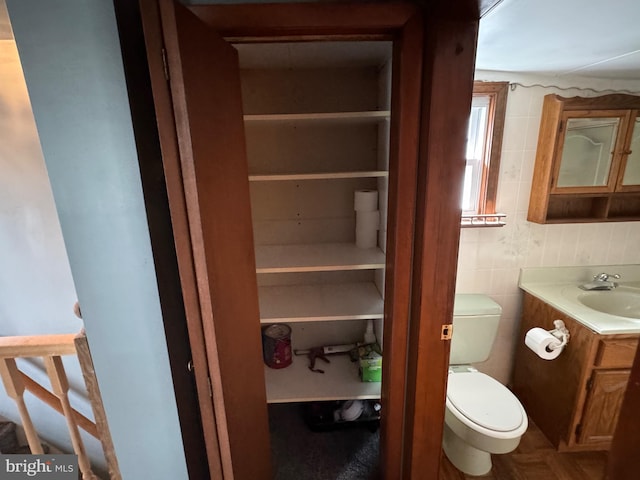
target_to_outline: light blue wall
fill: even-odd
[[[112,0],[7,0],[9,12],[24,71],[74,280],[117,454],[124,480],[144,478],[175,480],[187,479],[187,474],[170,371],[133,135]]]
[[[78,333],[82,327],[82,321],[73,314],[72,307],[77,298],[50,185],[46,170],[16,46],[9,28],[4,0],[0,0],[0,336]],[[63,415],[52,414],[53,410],[31,394],[25,397],[32,419],[42,440],[64,451],[73,451]],[[72,388],[70,395],[72,405],[86,416],[92,415],[77,356],[66,356],[62,359]],[[41,363],[18,360],[19,368],[43,386],[50,383]],[[0,416],[16,422],[20,422],[17,406],[0,385]],[[98,467],[104,464],[99,443],[92,437],[84,436],[85,449]]]

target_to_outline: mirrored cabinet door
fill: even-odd
[[[621,117],[595,117],[591,118],[568,118],[566,121],[564,141],[556,184],[557,188],[574,187],[595,187],[608,185],[610,173],[621,121]]]
[[[640,187],[640,117],[636,116],[632,132],[628,150],[627,151],[627,157],[621,183],[622,187]]]

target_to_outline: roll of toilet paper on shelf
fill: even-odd
[[[372,212],[366,211],[356,211],[356,226],[355,230],[356,244],[357,248],[373,248],[377,246],[377,233],[379,229],[379,213],[377,210]]]
[[[549,347],[554,346],[558,346],[561,344],[561,340],[555,337],[547,331],[538,327],[530,329],[526,334],[525,339],[525,345],[541,358],[547,360],[552,360],[557,358],[565,347],[553,349]]]
[[[378,230],[380,225],[380,215],[378,210],[373,211],[356,211],[356,230],[361,229],[365,230],[374,229]]]
[[[373,248],[377,246],[377,229],[375,228],[364,229],[356,229],[355,235],[356,237],[356,247],[364,249]]]
[[[378,209],[378,194],[377,190],[356,190],[354,196],[354,210],[358,212],[363,211],[374,211]]]

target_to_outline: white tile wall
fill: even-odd
[[[640,264],[640,222],[546,225],[537,224],[526,221],[536,151],[538,132],[544,95],[554,93],[566,96],[593,96],[599,94],[590,89],[616,88],[620,90],[630,89],[640,92],[640,82],[630,86],[610,81],[603,85],[603,80],[532,78],[494,72],[477,72],[476,79],[481,80],[520,82],[524,84],[542,83],[546,85],[557,85],[562,88],[536,86],[530,87],[517,86],[509,91],[500,172],[497,203],[498,210],[508,215],[506,227],[478,229],[466,228],[461,231],[456,293],[486,293],[503,307],[500,330],[489,359],[476,367],[506,384],[510,381],[513,363],[513,353],[518,336],[522,295],[517,285],[520,267],[620,264]],[[583,89],[565,90],[576,84]]]

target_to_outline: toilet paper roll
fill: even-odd
[[[355,234],[356,238],[356,246],[359,248],[373,248],[377,246],[377,228],[370,227],[368,228],[356,228]]]
[[[378,230],[380,225],[380,218],[379,211],[375,210],[376,211],[356,211],[356,229],[364,229],[368,230],[372,228]]]
[[[375,190],[356,190],[354,196],[354,211],[374,211],[378,209],[378,192]]]
[[[564,347],[561,348],[551,349],[550,346],[555,345],[560,345],[561,341],[542,328],[536,327],[531,329],[526,333],[525,340],[525,345],[541,358],[547,360],[552,360],[558,358]]]

